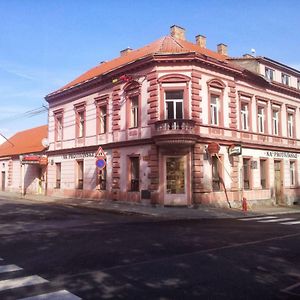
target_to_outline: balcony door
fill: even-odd
[[[166,119],[182,119],[183,117],[183,92],[182,90],[178,90],[176,91],[166,91],[165,94],[165,101]]]

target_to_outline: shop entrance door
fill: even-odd
[[[186,173],[187,165],[187,156],[171,156],[165,158],[165,186],[164,205],[188,205],[187,198],[187,171]]]
[[[2,191],[5,191],[5,171],[2,171],[1,176],[2,174],[1,179],[2,184],[1,185]]]
[[[275,196],[276,204],[281,204],[282,200],[282,186],[281,169],[281,161],[274,161],[274,180]]]

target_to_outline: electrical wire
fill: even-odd
[[[4,118],[0,119],[0,124],[8,122],[15,121],[16,119],[29,118],[42,114],[48,111],[48,108],[44,105],[42,105],[42,106],[35,109],[30,110],[23,113],[18,114],[9,116],[9,117]]]

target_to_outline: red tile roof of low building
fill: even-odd
[[[46,125],[41,126],[26,130],[19,132],[14,135],[7,141],[0,145],[0,157],[3,157],[24,154],[35,153],[40,152],[46,149],[42,144],[42,139],[47,138],[48,134],[48,126]]]
[[[75,86],[83,83],[99,76],[110,72],[128,64],[146,57],[156,54],[170,54],[191,53],[195,53],[218,60],[223,62],[229,57],[205,48],[204,48],[192,43],[185,40],[177,39],[171,36],[165,36],[139,49],[130,51],[127,53],[108,62],[104,62],[97,66],[89,70],[60,89],[48,95],[56,94],[63,91]]]

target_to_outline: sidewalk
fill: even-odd
[[[140,204],[116,201],[102,201],[73,198],[62,198],[39,195],[27,195],[23,197],[17,193],[4,192],[0,191],[0,198],[20,200],[24,199],[24,200],[42,203],[53,203],[59,205],[82,207],[101,210],[102,211],[117,213],[142,215],[167,219],[173,220],[174,219],[202,219],[225,218],[237,218],[251,216],[256,216],[268,214],[276,215],[279,214],[300,213],[300,205],[289,207],[272,206],[264,207],[264,206],[252,208],[250,211],[244,212],[238,209],[222,208],[216,208],[203,205],[199,205],[196,207],[176,207],[152,206],[148,206]]]

